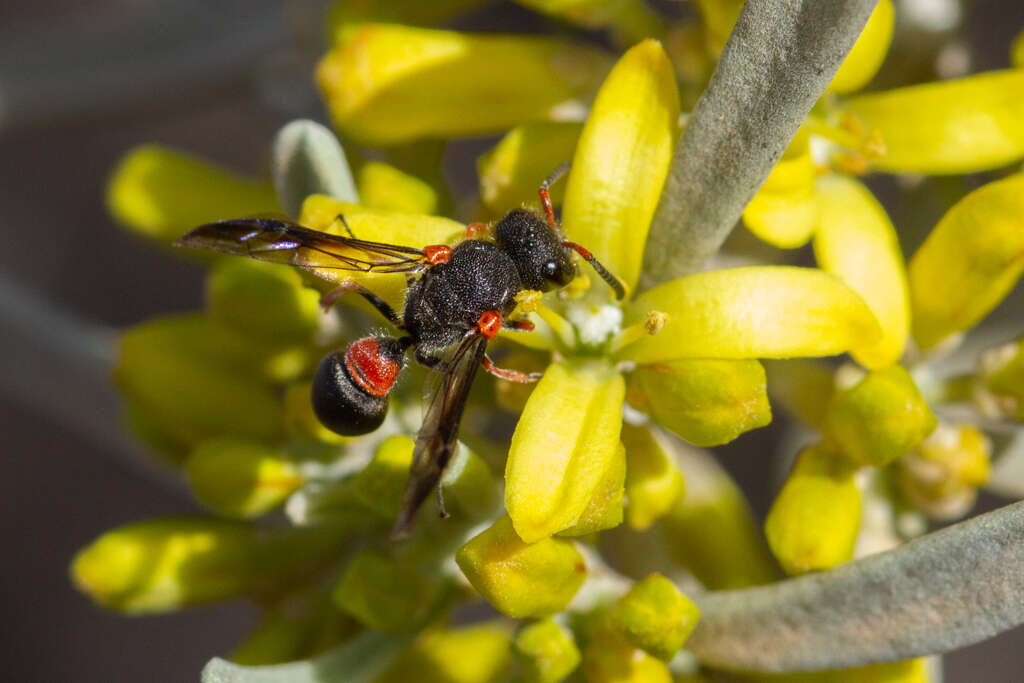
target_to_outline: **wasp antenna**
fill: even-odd
[[[548,188],[567,173],[571,165],[567,162],[560,165],[546,178],[541,182],[538,192],[549,226],[553,228],[556,227],[552,205]]]
[[[575,251],[591,265],[598,274],[612,289],[615,293],[617,300],[622,300],[625,296],[626,292],[622,282],[599,262],[596,259],[590,251],[576,243],[568,241],[564,241],[562,245]]]
[[[343,213],[338,213],[335,219],[336,220],[340,221],[348,234],[348,235],[354,239],[356,239],[354,234],[349,225]]]

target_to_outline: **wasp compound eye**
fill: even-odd
[[[341,435],[352,436],[369,433],[378,428],[385,418],[388,407],[388,397],[402,364],[404,349],[400,341],[392,337],[365,337],[350,344],[344,352],[334,352],[325,357],[319,366],[313,380],[312,391],[312,405],[317,417],[325,427]]]

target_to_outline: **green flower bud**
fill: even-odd
[[[586,574],[586,567],[583,558],[572,542],[554,538],[547,538],[531,544],[524,543],[516,533],[507,514],[461,547],[456,554],[456,561],[474,588],[493,606],[502,613],[518,618],[547,616],[564,609],[582,584]]]
[[[628,644],[617,634],[606,631],[597,635],[586,647],[583,654],[583,671],[588,683],[671,683],[672,677],[666,664],[662,661]]]
[[[358,622],[336,609],[319,591],[313,596],[297,600],[293,597],[267,611],[261,622],[230,655],[230,660],[239,665],[256,666],[282,663],[312,657],[346,640],[357,633],[360,628]]]
[[[616,450],[612,460],[605,471],[587,507],[573,525],[561,531],[558,535],[569,537],[581,536],[615,527],[623,522],[623,498],[626,473],[626,459],[624,447],[620,444]]]
[[[685,490],[684,478],[659,440],[658,435],[650,429],[624,425],[621,437],[625,448],[627,462],[625,488],[626,499],[625,518],[628,525],[635,530],[644,530],[670,511],[675,503],[682,497]]]
[[[401,564],[392,559],[371,551],[362,551],[350,561],[340,582],[333,591],[331,597],[334,604],[368,628],[384,632],[400,632],[416,626],[419,621],[426,617],[438,598],[441,586],[440,581],[426,576],[415,568]]]
[[[771,421],[771,412],[766,391],[765,371],[757,360],[724,360],[684,359],[649,365],[639,365],[631,375],[627,396],[632,406],[649,413],[656,422],[695,445],[709,446],[727,443],[746,431],[766,425]]]
[[[438,212],[439,198],[436,190],[424,181],[393,166],[380,162],[366,162],[358,171],[357,180],[360,203],[369,208],[421,214],[434,214]]]
[[[286,433],[290,438],[300,441],[325,443],[330,444],[341,444],[350,441],[352,437],[345,437],[328,430],[319,420],[313,410],[311,398],[312,386],[312,380],[299,380],[286,386],[284,392],[284,425]]]
[[[666,662],[672,659],[681,648],[696,625],[700,615],[698,607],[678,590],[672,582],[656,572],[638,582],[623,596],[618,600],[612,615],[612,625],[632,645]]]
[[[937,421],[908,372],[901,366],[896,365],[885,369],[870,372],[854,387],[834,397],[827,413],[824,428],[825,436],[836,444],[843,454],[861,465],[882,466],[913,450],[935,429]]]
[[[546,619],[532,623],[520,630],[514,639],[514,648],[526,680],[530,683],[558,683],[574,671],[581,661],[581,656],[571,633],[551,619]]]
[[[302,484],[302,478],[294,464],[286,460],[281,449],[256,442],[227,438],[204,440],[193,451],[186,464],[186,475],[198,500],[221,516],[241,518],[258,516],[279,505]]]
[[[104,607],[127,613],[145,613],[162,612],[233,597],[246,591],[257,568],[253,563],[256,540],[252,528],[245,524],[223,520],[199,518],[167,518],[132,523],[107,532],[76,554],[71,566],[71,575],[76,587]]]
[[[510,637],[506,625],[498,623],[487,623],[451,630],[426,630],[380,677],[373,679],[375,683],[405,683],[412,681],[419,683],[495,683],[506,680],[512,657]]]
[[[854,480],[855,468],[846,459],[831,452],[819,444],[803,451],[773,504],[765,523],[765,531],[769,545],[782,566],[791,575],[813,570],[828,569],[851,559],[860,524],[861,496]]]
[[[315,290],[303,287],[301,278],[295,270],[247,259],[227,258],[218,261],[206,279],[206,305],[214,319],[244,335],[250,335],[268,343],[283,344],[311,343],[313,334],[319,327],[319,295]]]
[[[151,424],[157,425],[179,443],[194,444],[207,438],[226,435],[264,440],[278,440],[283,432],[283,411],[273,388],[253,373],[221,364],[219,356],[225,349],[216,346],[232,336],[200,316],[158,319],[128,330],[121,337],[119,360],[115,373],[116,382],[138,410],[145,411]]]

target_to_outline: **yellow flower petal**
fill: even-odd
[[[999,167],[1024,157],[1024,70],[1017,69],[984,73],[955,80],[918,85],[854,97],[843,104],[842,109],[856,116],[867,130],[879,130],[887,152],[871,161],[878,170],[935,174],[954,174],[975,172]]]
[[[783,488],[774,502],[765,522],[765,531],[770,547],[784,569],[790,574],[797,574],[812,570],[828,569],[852,558],[855,540],[860,526],[861,504],[860,493],[854,481],[855,466],[819,445],[807,449],[801,453]]]
[[[638,279],[647,233],[668,169],[678,128],[679,99],[672,67],[659,43],[650,39],[631,49],[622,57],[601,87],[579,140],[568,182],[562,216],[563,226],[568,236],[588,249],[614,274],[632,288]]]
[[[571,541],[554,538],[545,538],[535,543],[526,543],[517,535],[507,514],[461,547],[456,554],[456,561],[472,585],[491,605],[504,614],[518,618],[547,616],[563,610],[578,590],[586,575],[586,568],[582,557]]]
[[[697,5],[707,26],[712,50],[717,54],[722,50],[736,22],[745,0],[697,0]]]
[[[818,226],[814,241],[815,256],[822,269],[839,277],[864,299],[880,323],[883,338],[875,345],[850,351],[855,359],[870,368],[884,367],[898,361],[903,351],[910,327],[909,294],[903,258],[894,228],[884,209],[863,184],[852,178],[836,175],[821,177],[817,182]]]
[[[326,17],[328,41],[333,44],[342,41],[351,23],[371,21],[380,22],[393,22],[413,26],[427,26],[445,21],[472,8],[485,4],[486,0],[432,0],[428,3],[421,0],[389,0],[385,3],[378,0],[342,0],[331,3]]]
[[[567,122],[537,122],[519,125],[504,136],[496,146],[478,159],[481,201],[492,211],[501,214],[524,204],[533,204],[540,208],[538,189],[542,180],[561,164],[571,161],[582,129],[582,124]],[[565,192],[565,182],[560,182],[551,187],[551,198],[554,206],[561,206]]]
[[[359,205],[352,204],[321,195],[311,195],[303,204],[299,223],[312,229],[340,235],[348,235],[337,216],[343,214],[354,235],[361,239],[420,248],[428,245],[451,243],[465,233],[465,226],[447,218],[381,210],[371,210]],[[364,285],[398,310],[403,302],[406,282],[403,274],[371,274],[333,269],[313,269],[314,273],[325,280],[334,281],[353,279]],[[354,302],[361,297],[351,297]]]
[[[666,313],[669,319],[658,334],[644,337],[622,349],[618,357],[642,363],[654,363],[683,358],[778,358],[831,355],[877,342],[880,333],[877,321],[860,296],[836,278],[819,270],[793,267],[752,266],[699,273],[674,280],[646,292],[627,306],[626,325],[643,321],[652,309]]]
[[[816,209],[814,198],[814,187],[816,172],[810,153],[809,136],[804,132],[798,132],[764,183],[742,213],[743,223],[759,238],[779,248],[793,248],[801,246],[809,239],[815,227]]]
[[[559,532],[558,536],[569,537],[577,537],[616,527],[623,522],[623,507],[624,485],[626,474],[626,459],[624,447],[620,444],[616,451],[612,461],[607,468],[592,496],[590,502],[574,524]]]
[[[1024,174],[1016,174],[1002,180],[990,183],[964,197],[946,213],[910,261],[909,276],[913,313],[913,330],[915,338],[922,347],[931,347],[949,335],[971,327],[1003,300],[1024,272]]]
[[[744,432],[768,424],[771,420],[771,411],[768,402],[764,369],[757,360],[729,360],[684,359],[638,367],[631,375],[627,394],[633,406],[649,413],[657,423],[697,446],[710,446],[728,443]]]
[[[605,52],[576,43],[549,38],[458,33],[388,24],[350,25],[317,68],[317,80],[336,126],[345,134],[365,144],[388,145],[423,137],[452,137],[494,133],[523,122],[552,119],[557,106],[591,93],[610,65]]]
[[[244,178],[207,162],[174,150],[154,145],[144,145],[129,151],[118,163],[107,187],[107,207],[115,219],[137,234],[168,244],[198,225],[214,221],[265,212],[280,211],[271,183]]]
[[[672,683],[672,675],[664,662],[631,645],[621,635],[609,629],[592,638],[583,653],[582,669],[586,681],[605,683]]]
[[[894,9],[892,0],[880,0],[866,23],[865,27],[828,87],[828,91],[841,94],[849,93],[860,89],[870,81],[882,65],[892,40],[894,21]]]
[[[538,541],[573,525],[588,507],[616,456],[621,425],[621,409],[624,396],[624,379],[607,363],[570,364],[556,363],[550,366],[530,397],[513,435],[505,470],[505,504],[517,532],[526,543]]]
[[[568,21],[592,30],[606,28],[611,32],[617,42],[623,46],[631,45],[647,37],[660,37],[664,30],[664,26],[658,17],[643,0],[554,0],[516,0],[520,4],[550,16]]]
[[[427,183],[388,164],[370,161],[364,164],[358,171],[357,180],[360,203],[367,208],[419,214],[436,214],[439,203],[437,192]]]

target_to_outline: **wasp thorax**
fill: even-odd
[[[388,405],[388,397],[403,363],[404,347],[395,337],[380,337],[370,336],[352,342],[344,352],[337,351],[326,356],[320,364],[313,380],[312,401],[314,411],[323,425],[336,433],[348,436],[366,434],[378,428],[386,416]]]
[[[516,265],[524,288],[545,291],[568,285],[575,276],[576,270],[571,258],[571,251],[563,245],[561,236],[538,215],[526,209],[516,209],[507,213],[495,227],[493,233],[495,241],[510,257]]]

